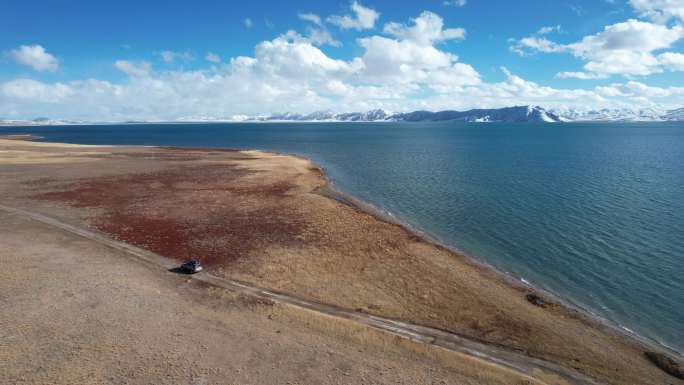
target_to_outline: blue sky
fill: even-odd
[[[551,108],[671,108],[684,107],[684,0],[635,0],[505,1],[501,0],[345,1],[232,2],[222,1],[10,1],[5,1],[0,19],[0,118],[30,118],[36,116],[98,120],[117,119],[176,119],[186,117],[224,118],[286,111],[305,112],[330,109],[347,111],[380,108],[396,111],[419,109],[460,109],[534,103]]]

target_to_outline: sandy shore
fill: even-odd
[[[442,247],[427,242],[400,226],[388,222],[320,193],[327,185],[321,170],[306,159],[262,152],[207,149],[178,149],[66,145],[0,140],[0,189],[6,205],[29,209],[73,224],[94,229],[117,239],[178,260],[200,258],[212,274],[337,306],[440,329],[567,367],[609,384],[667,384],[684,383],[654,366],[643,354],[652,348],[628,339],[547,298],[542,307],[529,302],[529,290],[508,284],[500,275]],[[503,383],[517,383],[509,378]]]

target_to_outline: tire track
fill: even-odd
[[[558,379],[565,380],[561,383],[584,385],[597,385],[597,382],[575,371],[541,359],[535,358],[510,350],[487,344],[452,333],[437,329],[358,312],[332,305],[316,302],[261,288],[249,284],[217,277],[206,272],[188,277],[212,285],[258,298],[312,311],[328,316],[352,321],[416,342],[438,347],[492,366],[500,370],[512,371],[538,384],[559,384]],[[0,210],[34,220],[80,236],[124,252],[138,260],[153,266],[167,270],[177,267],[177,263],[170,259],[134,246],[111,239],[99,233],[66,223],[54,218],[41,214],[0,204]],[[551,382],[547,380],[555,377],[555,381]]]

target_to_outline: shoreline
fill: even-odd
[[[487,262],[484,259],[468,253],[455,246],[451,246],[428,233],[417,228],[400,219],[387,210],[377,207],[354,196],[337,187],[325,169],[306,156],[295,154],[272,152],[284,155],[296,157],[310,161],[321,169],[323,177],[326,181],[326,186],[316,192],[372,216],[381,221],[398,226],[425,242],[446,250],[451,253],[463,258],[469,263],[477,267],[491,271],[499,277],[503,282],[517,290],[530,291],[541,294],[543,298],[547,298],[573,312],[581,319],[603,329],[616,334],[620,337],[643,345],[647,348],[655,348],[677,356],[681,359],[684,358],[684,353],[662,342],[642,335],[613,320],[592,311],[590,307],[574,301],[561,294],[539,287],[528,281],[523,277],[518,277],[509,272],[502,270]],[[248,150],[252,151],[264,151],[260,150]]]
[[[654,350],[681,357],[680,353],[664,344],[654,340],[623,330],[618,323],[594,314],[589,310],[573,303],[556,294],[547,291],[525,282],[518,278],[456,248],[446,245],[428,234],[415,228],[395,217],[390,213],[363,201],[350,194],[344,192],[338,188],[324,168],[318,165],[305,156],[258,150],[238,150],[241,154],[259,157],[270,156],[295,158],[309,163],[314,167],[309,169],[317,174],[324,181],[323,185],[310,192],[332,201],[342,204],[371,217],[375,220],[398,228],[409,236],[449,254],[458,260],[452,261],[457,265],[461,262],[474,269],[485,273],[484,277],[494,277],[502,284],[519,293],[524,297],[525,293],[533,292],[541,295],[546,302],[554,307],[553,313],[557,312],[556,305],[560,306],[565,313],[581,322],[584,328],[594,328],[624,340],[627,344],[638,346],[642,349]],[[148,149],[162,151],[170,149],[160,146],[131,146],[117,145],[115,146],[101,146],[112,148],[129,148]],[[173,146],[181,152],[202,152],[195,148],[191,147]],[[530,355],[528,356],[547,359],[546,355]],[[224,148],[216,147],[204,151],[216,151]],[[55,143],[42,141],[41,143],[57,145]],[[485,343],[493,344],[485,339],[481,341]],[[200,153],[199,158],[205,157]]]

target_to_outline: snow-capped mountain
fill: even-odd
[[[320,111],[309,114],[286,113],[278,114],[262,117],[256,117],[248,120],[265,121],[359,121],[364,122],[388,120],[393,115],[383,110],[379,109],[365,112],[337,113],[330,111]]]
[[[517,106],[497,109],[476,109],[465,111],[442,111],[438,112],[420,111],[394,115],[391,119],[399,121],[453,121],[476,122],[558,122],[562,121],[557,115],[538,106]]]
[[[655,108],[630,109],[626,108],[620,109],[579,110],[571,109],[548,109],[538,106],[517,106],[493,109],[475,109],[464,111],[447,110],[443,111],[418,111],[403,113],[391,114],[383,110],[374,110],[363,113],[359,112],[347,113],[335,113],[327,111],[303,115],[290,113],[245,119],[249,121],[355,121],[363,122],[386,121],[399,121],[412,122],[435,121],[488,122],[581,122],[585,121],[602,122],[637,122],[660,121],[684,121],[684,108],[669,111]]]
[[[342,113],[338,114],[327,111],[314,113],[305,115],[288,113],[271,115],[267,117],[259,117],[252,119],[259,121],[357,121],[361,122],[394,121],[416,122],[425,121],[453,121],[476,122],[558,122],[562,121],[557,115],[538,106],[534,107],[528,106],[518,106],[496,109],[476,109],[465,111],[441,111],[437,112],[425,111],[417,111],[406,113],[391,114],[381,109],[364,112]]]
[[[684,121],[684,108],[680,108],[680,109],[671,110],[662,116],[662,119],[668,121]]]
[[[338,113],[330,111],[321,111],[308,114],[290,113],[285,113],[262,116],[235,115],[223,118],[219,118],[208,116],[196,116],[180,118],[173,121],[150,120],[119,122],[120,123],[144,123],[201,122],[205,123],[240,122],[276,122],[283,121],[316,122],[369,122],[388,121],[419,122],[442,121],[481,122],[627,122],[668,121],[684,121],[684,108],[666,111],[654,108],[632,109],[610,109],[588,110],[560,109],[548,109],[538,106],[516,106],[511,107],[492,109],[474,109],[466,111],[459,111],[449,110],[434,112],[430,111],[418,111],[394,114],[381,109],[363,112]],[[112,121],[108,122],[104,121],[99,122],[38,118],[33,120],[6,120],[0,119],[0,126],[41,125],[61,125],[117,123]]]
[[[0,119],[0,126],[39,126],[62,125],[75,125],[84,124],[88,123],[84,121],[70,120],[53,119],[41,117],[31,120],[4,119]]]
[[[607,122],[634,122],[655,121],[672,120],[665,118],[666,111],[652,108],[636,109],[630,109],[624,108],[622,109],[606,109],[582,111],[578,110],[551,110],[558,116],[565,121],[584,121]]]
[[[361,113],[351,113],[339,114],[338,116],[340,120],[347,121],[380,121],[387,120],[391,118],[392,114],[385,111],[381,109],[377,109]]]

